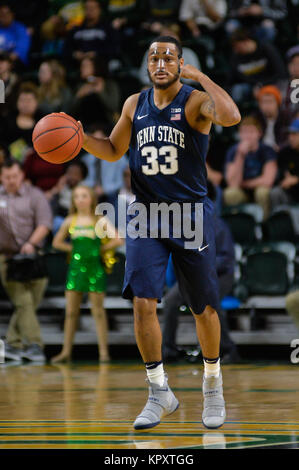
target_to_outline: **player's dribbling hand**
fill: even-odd
[[[87,138],[86,133],[85,135],[84,130],[81,122],[79,121],[77,121],[78,124],[82,132],[83,138],[83,142],[82,146],[84,146],[86,142]],[[61,112],[59,113],[61,114],[65,114],[67,113]]]
[[[77,121],[80,128],[82,132],[83,137],[83,141],[82,146],[84,146],[85,145],[87,141],[87,137],[85,133],[84,132],[83,126],[81,122],[79,121]]]

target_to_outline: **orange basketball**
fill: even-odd
[[[81,128],[77,121],[69,115],[62,113],[52,113],[47,115],[37,122],[34,128],[32,136],[33,147],[41,158],[51,163],[58,164],[66,162],[72,159],[78,154],[81,149],[83,141],[83,133]]]

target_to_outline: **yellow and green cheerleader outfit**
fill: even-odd
[[[70,227],[69,231],[73,246],[70,263],[67,276],[66,289],[82,292],[96,292],[100,293],[106,291],[106,274],[101,261],[100,253],[101,239],[97,237],[94,226],[76,226],[76,217],[74,217]]]

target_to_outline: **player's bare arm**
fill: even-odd
[[[225,90],[216,84],[207,76],[191,65],[187,64],[182,67],[181,72],[181,78],[188,78],[200,83],[205,90],[205,92],[201,92],[196,90],[192,93],[186,105],[186,116],[190,125],[201,132],[208,133],[212,123],[227,127],[240,123],[241,116],[237,106]]]
[[[111,162],[119,160],[128,150],[131,136],[132,123],[136,107],[138,100],[139,94],[134,94],[129,97],[124,104],[121,116],[108,138],[96,138],[84,133],[83,147],[87,152],[92,154],[98,158],[106,160]]]

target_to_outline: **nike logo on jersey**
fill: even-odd
[[[138,114],[137,118],[138,120],[142,119],[148,116],[148,114],[140,116]]]
[[[210,245],[207,245],[203,247],[199,247],[198,250],[200,253],[202,251]]]

